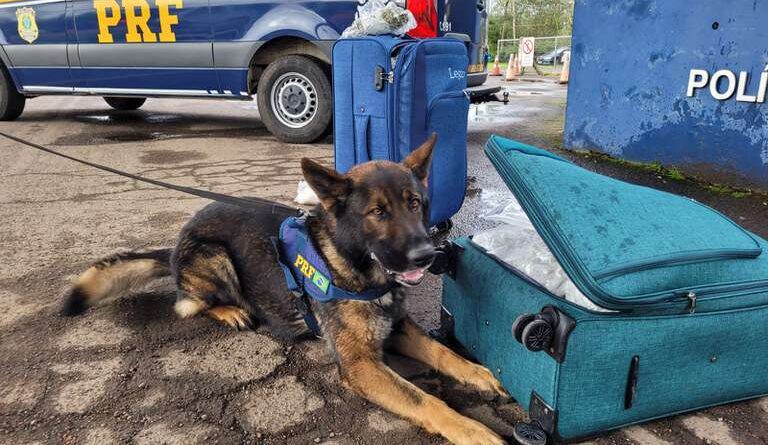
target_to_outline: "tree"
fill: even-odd
[[[495,51],[495,44],[500,39],[507,39],[523,37],[543,37],[570,34],[572,29],[572,17],[574,4],[574,0],[496,0],[491,7],[489,20],[488,39],[491,51]]]

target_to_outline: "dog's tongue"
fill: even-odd
[[[415,269],[410,271],[404,272],[400,274],[403,279],[410,282],[414,282],[419,280],[423,277],[424,273],[424,269]]]

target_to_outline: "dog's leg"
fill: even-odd
[[[439,434],[455,444],[464,445],[499,445],[504,443],[503,439],[481,423],[461,415],[439,399],[426,393],[394,372],[383,363],[383,342],[390,333],[389,328],[376,323],[378,315],[369,303],[347,301],[333,306],[322,324],[324,334],[333,344],[339,363],[342,382],[345,386],[370,401],[389,411],[405,418],[430,432]]]
[[[226,249],[222,246],[189,240],[179,247],[176,261],[178,294],[174,309],[181,318],[188,318],[203,313],[227,326],[239,329],[252,328],[251,316],[237,304],[242,301],[239,280]]]
[[[487,368],[469,361],[463,358],[445,346],[430,337],[410,318],[405,318],[397,327],[390,338],[389,346],[400,354],[413,358],[426,364],[438,371],[464,384],[471,385],[482,391],[495,393],[505,397],[509,396],[500,383]]]
[[[505,443],[503,439],[481,423],[461,415],[441,400],[426,393],[401,377],[381,362],[371,358],[341,357],[342,379],[344,385],[368,400],[391,412],[403,417],[432,433],[440,434],[451,442],[458,445],[499,445]]]

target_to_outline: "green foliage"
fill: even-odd
[[[496,48],[496,42],[501,39],[509,39],[523,37],[541,37],[571,34],[572,26],[573,0],[496,0],[493,5],[489,19],[488,38],[489,45],[492,51]]]
[[[598,159],[605,162],[614,164],[622,167],[635,169],[654,173],[659,179],[668,179],[676,181],[687,181],[696,184],[713,193],[721,195],[726,195],[736,199],[741,199],[757,195],[763,195],[763,193],[733,187],[718,183],[709,183],[695,177],[686,176],[683,172],[674,167],[666,168],[660,162],[656,161],[650,163],[631,161],[615,157],[599,152],[589,152],[584,155],[588,158]]]

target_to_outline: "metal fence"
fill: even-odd
[[[571,44],[571,36],[552,36],[548,37],[535,37],[535,45],[534,56],[535,60],[541,56],[546,55],[560,48],[566,48],[570,50]],[[509,59],[510,54],[518,54],[519,50],[519,43],[520,39],[502,39],[497,42],[496,52],[499,56],[501,62],[506,63]],[[562,69],[562,61],[560,57],[553,57],[552,62],[547,61],[537,62],[537,65],[543,69],[549,68],[549,71],[558,72]]]

